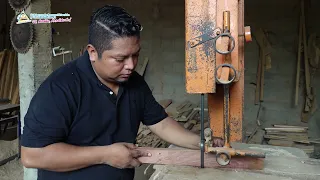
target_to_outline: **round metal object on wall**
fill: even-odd
[[[27,53],[32,46],[34,37],[34,28],[32,23],[30,22],[25,23],[17,24],[17,16],[15,16],[11,23],[10,30],[10,38],[13,48],[19,53],[23,54]]]
[[[21,11],[26,9],[30,4],[31,0],[8,0],[9,4],[12,8],[13,10],[17,11]]]

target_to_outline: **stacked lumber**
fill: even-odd
[[[171,145],[164,141],[159,137],[155,134],[150,131],[147,127],[147,126],[141,124],[140,127],[137,138],[137,145],[140,147],[148,147],[161,148],[165,148],[169,146],[169,145]]]
[[[266,134],[264,135],[264,139],[266,139],[269,145],[279,146],[294,147],[301,149],[307,153],[308,154],[309,154],[313,153],[314,149],[314,143],[318,143],[315,141],[310,141],[308,137],[308,127],[297,126],[281,125],[273,125],[273,127],[267,128],[265,128]]]
[[[195,133],[200,134],[200,113],[199,115],[200,108],[199,108],[194,104],[189,101],[185,101],[180,104],[174,104],[171,99],[165,99],[158,102],[164,107],[168,115],[174,119],[178,122],[185,128]],[[137,145],[141,147],[167,148],[170,144],[164,141],[148,129],[148,127],[142,124],[140,124],[140,126],[137,137]],[[209,126],[208,122],[205,122],[205,128]]]
[[[16,51],[10,50],[5,50],[1,52],[0,53],[0,99],[9,99],[11,104],[19,104],[19,88],[18,67],[18,60]]]
[[[188,100],[186,100],[177,106],[172,110],[169,112],[168,113],[170,116],[178,122],[185,128],[195,133],[199,134],[200,132],[200,109],[197,105],[193,103]],[[206,121],[204,125],[206,127],[210,126],[209,125],[207,121]]]

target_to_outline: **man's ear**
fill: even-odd
[[[90,61],[93,62],[97,61],[99,59],[97,50],[96,50],[94,46],[90,44],[88,44],[87,47],[87,49],[89,56]]]

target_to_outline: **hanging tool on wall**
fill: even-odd
[[[66,49],[60,46],[58,46],[53,48],[52,49],[53,55],[54,57],[62,55],[62,60],[63,64],[66,64],[65,60],[65,56],[66,54],[70,54],[70,61],[74,60],[73,59],[72,52],[71,50],[64,50]]]
[[[28,22],[24,23],[17,23],[20,21],[26,20],[20,18],[26,17],[28,18],[26,14],[24,12],[20,12],[22,13],[15,15],[11,22],[10,29],[10,37],[11,43],[14,49],[15,50],[19,53],[24,54],[28,52],[33,45],[35,37],[35,33],[34,26],[33,24]]]

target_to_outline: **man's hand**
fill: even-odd
[[[138,148],[133,144],[127,143],[116,143],[105,147],[109,149],[107,150],[108,154],[105,154],[105,159],[103,159],[103,163],[108,164],[114,167],[122,169],[125,168],[132,168],[137,167],[141,165],[141,162],[140,162],[136,159],[143,156],[150,156],[148,153],[142,152],[136,149]]]
[[[224,140],[222,138],[214,137],[213,138],[213,142],[212,146],[215,147],[223,147],[224,145]]]

